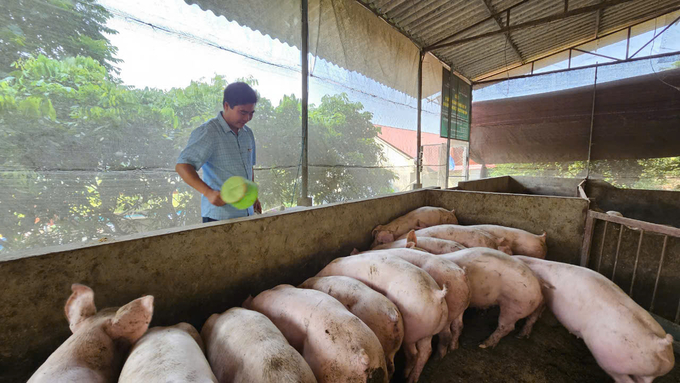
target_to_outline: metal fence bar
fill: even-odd
[[[619,255],[621,242],[622,238],[622,234],[624,230],[624,225],[620,225],[620,227],[617,245],[612,275],[611,280],[614,281]]]
[[[631,227],[633,227],[648,231],[680,238],[680,228],[647,222],[624,217],[620,217],[594,211],[589,211],[589,216],[591,216],[595,219],[612,222],[625,225]]]
[[[680,298],[678,302],[678,307],[676,313],[675,321],[673,321],[677,324],[680,324]]]
[[[632,299],[633,294],[633,290],[636,274],[642,242],[643,240],[645,230],[641,230],[640,233],[639,241],[636,255],[631,283],[629,295]]]
[[[580,265],[583,267],[587,267],[589,262],[590,257],[590,253],[594,228],[594,219],[591,214],[591,211],[588,211],[585,228],[584,240],[581,251],[581,258]]]
[[[651,312],[653,310],[657,291],[659,281],[666,250],[667,246],[668,238],[668,236],[664,236],[664,240],[661,255],[659,266],[657,272],[652,298],[649,311]]]
[[[599,258],[596,271],[599,273],[600,272],[600,268],[603,256],[603,251],[605,243],[606,235],[609,221],[605,221],[605,224],[603,233],[602,242],[599,254]]]

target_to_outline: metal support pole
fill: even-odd
[[[599,273],[600,271],[603,255],[603,250],[605,246],[607,230],[608,228],[609,221],[605,221],[601,246],[599,253],[599,258],[596,271]]]
[[[421,175],[422,157],[421,134],[422,103],[422,69],[424,56],[424,52],[421,50],[419,54],[418,72],[417,89],[417,140],[416,163],[416,182],[413,186],[413,189],[417,189],[422,188]]]
[[[645,231],[640,229],[640,233],[638,245],[635,261],[633,271],[630,288],[629,293],[629,295],[632,299],[633,295],[633,290],[639,259],[640,252],[643,239]]]
[[[625,59],[628,60],[629,58],[630,40],[631,35],[631,31],[632,27],[629,27],[628,30],[627,36],[626,53]]]
[[[625,225],[621,224],[619,230],[618,243],[617,241],[616,253],[613,267],[612,278],[611,277],[612,282],[614,282],[616,271],[619,255],[621,242],[622,238],[622,234],[624,230],[624,226]]]
[[[449,185],[450,170],[449,165],[450,151],[451,147],[450,138],[447,137],[446,154],[446,164],[445,162],[446,169],[446,173],[445,171],[446,177],[445,182],[443,186],[443,189],[448,189]],[[450,126],[449,128],[449,132],[448,136],[450,137]]]
[[[302,97],[301,102],[302,149],[301,173],[301,194],[298,200],[298,206],[312,206],[312,201],[308,193],[308,101],[308,79],[309,75],[308,60],[309,47],[308,46],[308,0],[301,0],[302,35],[301,54]]]
[[[595,73],[594,80],[592,101],[591,120],[589,141],[587,162],[586,177],[584,178],[588,179],[590,174],[591,161],[592,143],[593,138],[594,118],[595,112],[596,92],[597,80],[598,66],[595,66]]]
[[[663,264],[668,240],[668,236],[664,236],[663,248],[662,249],[661,256],[657,273],[651,302],[649,311],[652,312],[654,305],[656,297],[660,276],[662,269]]]

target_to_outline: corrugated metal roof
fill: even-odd
[[[505,34],[498,34],[447,47],[433,50],[433,54],[463,75],[474,80],[523,63],[540,58],[596,37],[666,13],[678,9],[680,0],[632,0],[598,10],[581,14],[524,29],[509,32],[507,39]],[[507,13],[499,14],[497,20],[490,18],[491,12],[500,13],[510,8],[510,26],[525,23],[549,16],[559,15],[565,12],[565,0],[359,0],[359,2],[372,9],[414,41],[418,46],[427,47],[439,43],[444,39],[448,42],[501,30],[507,24]],[[612,0],[569,0],[568,11],[607,2]]]

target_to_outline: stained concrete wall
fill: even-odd
[[[586,184],[585,190],[587,195],[593,202],[595,206],[605,212],[611,210],[619,211],[626,217],[645,221],[655,223],[674,226],[680,228],[680,191],[647,190],[625,189],[617,188],[603,181],[593,180],[589,180]]]
[[[577,187],[581,180],[576,178],[536,177],[514,176],[503,176],[470,181],[459,182],[458,188],[462,190],[507,193],[557,196],[570,197],[578,197],[577,191]]]
[[[145,234],[96,245],[67,247],[55,250],[45,250],[32,256],[0,263],[0,280],[4,286],[0,298],[0,382],[22,382],[70,335],[62,307],[70,294],[70,284],[77,282],[91,286],[95,292],[97,308],[119,306],[145,294],[155,295],[155,310],[152,325],[169,325],[185,320],[200,329],[209,315],[240,304],[247,296],[282,283],[299,284],[317,272],[335,257],[347,255],[355,247],[366,248],[370,243],[372,229],[377,225],[391,220],[425,204],[428,189],[379,198],[313,208],[296,212],[242,219],[227,223],[215,223]]]
[[[576,264],[580,261],[580,250],[583,239],[584,227],[588,207],[588,203],[585,199],[558,197],[460,191],[448,191],[431,190],[428,195],[427,203],[434,206],[440,206],[455,210],[461,224],[495,224],[523,229],[536,234],[547,233],[548,259]]]
[[[528,194],[545,195],[569,197],[578,197],[577,187],[582,180],[577,178],[538,177],[514,176],[513,179],[524,189],[524,193]]]

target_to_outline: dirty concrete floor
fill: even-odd
[[[469,310],[465,313],[463,334],[460,339],[461,347],[441,360],[430,359],[421,376],[420,383],[462,383],[473,382],[478,383],[497,382],[546,383],[608,383],[613,381],[598,365],[583,342],[572,335],[546,310],[541,319],[537,322],[529,339],[519,339],[515,337],[524,321],[519,322],[516,331],[502,339],[496,348],[492,350],[479,348],[478,345],[495,330],[498,313],[498,308],[485,311]],[[680,355],[676,355],[676,367],[668,374],[655,380],[655,383],[680,383]],[[397,354],[397,371],[391,382],[405,382],[401,377],[403,369],[403,355]]]

